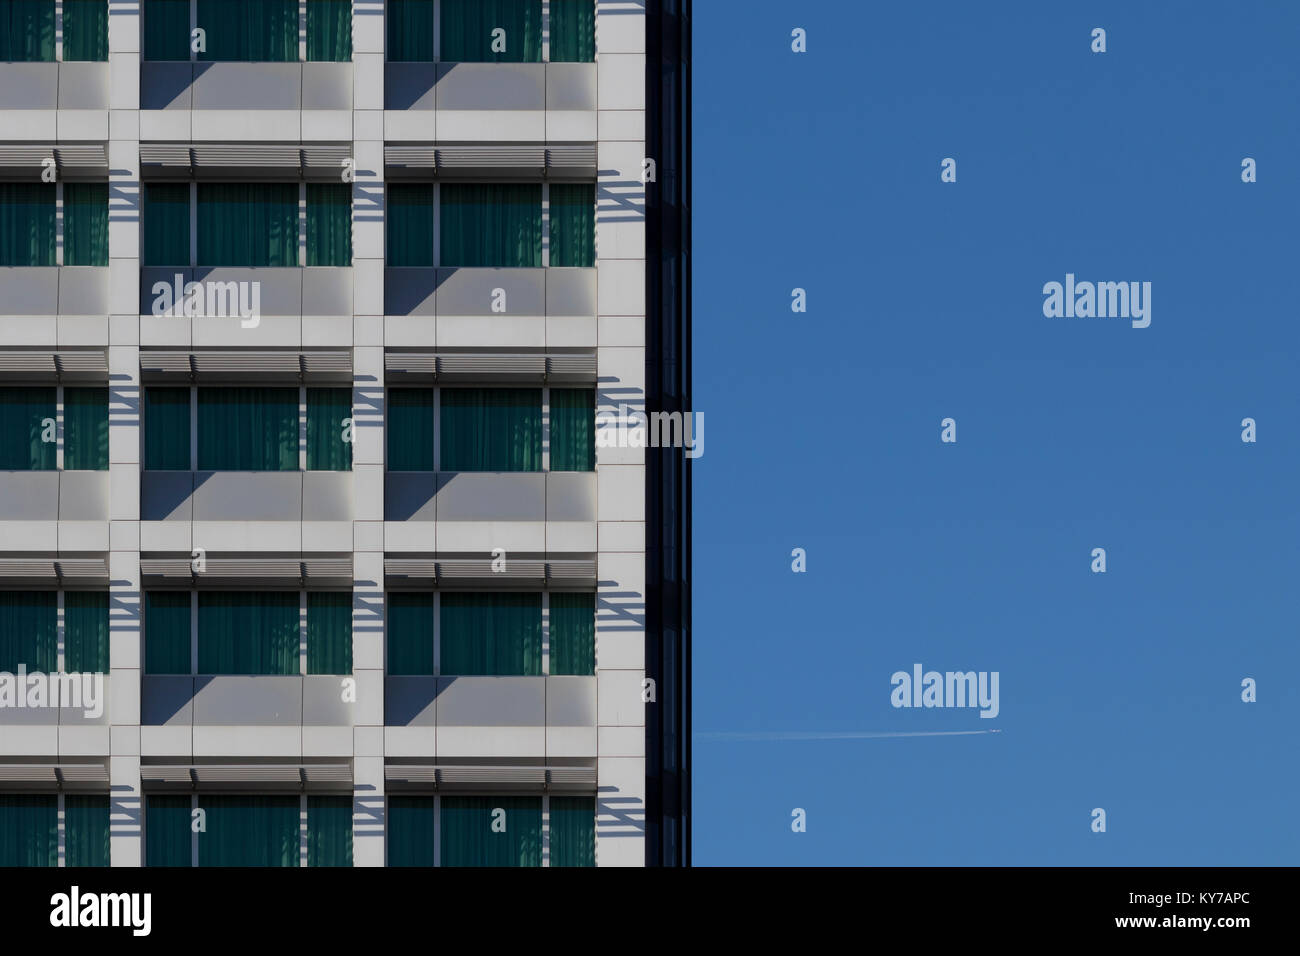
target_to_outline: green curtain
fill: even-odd
[[[65,673],[109,673],[109,594],[105,591],[83,592],[65,591],[64,596],[65,649]]]
[[[387,22],[387,57],[389,62],[433,62],[433,0],[387,0],[384,5]]]
[[[108,0],[63,0],[63,61],[108,61]]]
[[[386,407],[387,467],[389,471],[423,471],[430,472],[434,470],[434,439],[433,390],[429,388],[399,388],[388,390]]]
[[[585,183],[555,183],[550,186],[549,197],[550,231],[550,265],[554,267],[595,267],[595,185]]]
[[[51,62],[55,60],[55,0],[4,0],[0,5],[0,62],[15,61],[42,61]]]
[[[352,0],[307,0],[306,37],[307,61],[348,62],[352,57]]]
[[[352,592],[312,592],[307,594],[307,673],[313,675],[352,675]]]
[[[445,796],[441,802],[441,865],[451,867],[535,867],[541,865],[542,847],[542,811],[540,797],[516,796]],[[504,832],[498,832],[501,824],[495,821],[504,821]],[[505,815],[493,812],[502,809]]]
[[[64,387],[64,470],[109,470],[109,436],[108,389],[101,387]]]
[[[386,262],[389,267],[433,267],[433,185],[428,183],[391,183],[386,186],[385,226],[386,230]]]
[[[306,214],[307,266],[350,266],[352,262],[351,231],[352,185],[344,183],[307,183],[306,188]]]
[[[389,592],[385,600],[385,630],[387,642],[386,673],[395,676],[418,675],[433,675],[434,629],[433,594],[429,592]]]
[[[191,397],[189,387],[147,387],[145,391],[144,411],[145,443],[145,470],[191,470],[190,445],[190,421]]]
[[[441,595],[440,629],[440,670],[443,675],[541,675],[542,621],[540,593],[466,593],[446,592]]]
[[[202,388],[198,389],[198,469],[203,470],[248,471],[298,471],[298,388],[250,387]]]
[[[197,265],[208,266],[264,267],[294,267],[298,266],[298,188],[296,183],[199,183],[197,189],[198,233]]]
[[[19,664],[23,664],[28,672],[53,673],[57,671],[57,594],[52,591],[0,591],[0,671],[15,674]]]
[[[191,593],[187,591],[146,592],[144,628],[145,648],[145,673],[149,675],[189,675],[191,671]]]
[[[441,60],[448,62],[542,62],[542,0],[441,0]],[[493,30],[504,29],[505,51],[493,52]]]
[[[206,31],[206,51],[198,54],[199,61],[298,62],[298,0],[197,0],[197,25]]]
[[[163,796],[149,795],[146,799],[145,828],[145,865],[149,867],[188,867],[192,865],[192,810],[190,796],[168,795]]]
[[[64,183],[64,266],[107,266],[109,257],[108,238],[108,184],[96,182]]]
[[[56,429],[49,424],[57,419],[56,388],[48,386],[0,387],[0,470],[54,470],[57,466]]]
[[[143,233],[143,264],[150,266],[187,266],[191,263],[190,246],[190,187],[188,183],[145,183],[144,188]]]
[[[387,798],[385,828],[387,839],[387,866],[392,867],[431,867],[435,865],[434,852],[435,806],[433,797],[392,795]]]
[[[53,266],[57,265],[56,244],[56,224],[57,208],[55,184],[32,182],[0,183],[0,266]]]
[[[441,470],[451,472],[464,471],[489,472],[541,471],[542,444],[541,390],[528,388],[498,389],[476,389],[444,388],[440,395]]]
[[[57,796],[53,794],[0,794],[0,867],[16,867],[57,866],[58,850],[58,829]]]
[[[549,833],[550,867],[595,867],[595,797],[565,797],[551,796],[549,806]]]
[[[144,0],[144,19],[143,23],[144,61],[188,61],[190,57],[190,27],[189,0]]]
[[[595,62],[595,0],[550,0],[550,62]]]
[[[440,192],[440,265],[451,267],[541,267],[542,219],[541,185],[528,183],[443,183]]]
[[[595,596],[591,593],[554,592],[550,594],[549,612],[550,634],[550,675],[595,676]]]
[[[84,795],[66,794],[64,798],[65,810],[65,866],[70,867],[106,867],[110,865],[110,801],[108,795],[90,794]]]
[[[347,796],[308,796],[307,801],[307,865],[313,867],[349,867],[353,865],[353,799]]]
[[[298,592],[287,592],[200,592],[198,596],[198,673],[208,675],[299,675],[300,614]]]
[[[550,471],[595,471],[595,429],[594,390],[552,388],[549,393],[550,403]]]
[[[345,440],[344,422],[352,417],[352,394],[350,388],[307,388],[307,470],[350,471],[352,467],[352,442]]]
[[[300,812],[298,796],[239,796],[200,795],[199,805],[205,812],[205,831],[198,833],[198,860],[200,866],[211,867],[290,867],[300,865]]]

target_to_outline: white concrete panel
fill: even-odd
[[[641,260],[615,260],[601,259],[597,261],[598,277],[598,311],[601,316],[616,315],[644,316],[646,312],[645,265]]]
[[[450,552],[489,552],[494,548],[503,548],[510,552],[532,552],[545,550],[545,522],[437,521],[437,546],[439,550]]]
[[[598,728],[599,753],[605,757],[645,757],[645,729],[641,727],[620,727],[609,726]]]
[[[544,757],[546,753],[545,727],[499,726],[484,727],[438,726],[437,731],[437,754],[440,759],[459,757]]]
[[[646,130],[645,110],[620,110],[600,109],[598,113],[598,139],[602,144],[614,141],[644,141]]]
[[[57,120],[57,135],[60,141],[96,140],[103,141],[108,139],[108,110],[59,109]]]
[[[598,703],[599,725],[604,726],[644,726],[646,705],[642,700],[642,683],[645,673],[640,670],[611,670],[602,668],[597,674],[598,686]]]
[[[0,538],[6,550],[15,552],[28,551],[55,551],[58,547],[58,521],[18,521],[0,521]]]
[[[58,549],[65,551],[107,551],[109,543],[108,521],[58,521]]]
[[[12,142],[37,141],[42,142],[52,142],[56,140],[57,110],[21,109],[19,110],[0,110],[0,129],[4,130],[5,139]]]
[[[179,726],[140,726],[140,748],[142,756],[155,757],[192,757],[192,729],[188,724]]]
[[[598,59],[598,104],[602,110],[641,110],[645,108],[645,72],[646,66],[644,54],[624,53],[607,54],[601,53]]]
[[[598,468],[598,520],[603,521],[644,521],[644,506],[645,468],[640,465],[603,465]]]
[[[432,726],[420,727],[386,727],[382,728],[384,753],[387,757],[423,757],[433,761],[437,752],[437,728]]]
[[[194,757],[226,757],[235,756],[300,758],[302,754],[301,728],[296,726],[207,726],[195,725],[193,729]]]
[[[641,521],[598,521],[598,550],[602,552],[645,552],[645,524]]]
[[[436,137],[439,141],[468,143],[493,141],[516,142],[543,142],[546,138],[546,110],[438,110],[436,114]],[[420,138],[430,138],[426,131]],[[388,116],[394,116],[393,111],[389,111]]]

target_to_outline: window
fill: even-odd
[[[595,185],[586,183],[552,183],[549,188],[550,242],[550,266],[595,267]]]
[[[431,388],[394,388],[387,391],[387,466],[389,471],[506,472],[544,471],[543,432],[546,421],[550,424],[549,467],[550,471],[593,471],[595,466],[595,431],[594,390],[578,388],[444,388],[437,390],[438,415],[434,416],[435,390]]]
[[[29,673],[107,673],[109,669],[109,602],[107,592],[55,591],[0,591],[0,672],[16,673],[20,664]],[[58,660],[58,623],[60,596],[64,613],[64,664],[60,668]]]
[[[306,0],[306,60],[311,61],[324,61],[343,62],[352,60],[352,0]]]
[[[190,61],[299,62],[299,0],[197,0],[195,23],[190,20],[190,0],[144,0],[144,59],[151,61]],[[352,59],[352,0],[305,0],[307,61],[346,62]],[[194,26],[205,30],[205,49],[191,56],[190,39]]]
[[[95,61],[108,62],[108,0],[63,0],[63,61]]]
[[[384,5],[387,24],[387,44],[388,60],[394,62],[430,62],[434,60],[433,45],[433,0],[388,0]]]
[[[147,795],[145,802],[145,866],[155,867],[217,866],[293,867],[302,865],[302,849],[305,841],[307,866],[352,866],[352,798],[347,796],[204,794],[195,795]],[[191,825],[194,809],[203,809],[207,821],[204,830],[193,836]]]
[[[433,240],[433,185],[426,183],[396,183],[386,186],[386,205],[385,212],[387,265],[395,267],[432,267],[434,263]]]
[[[0,266],[57,266],[56,237],[57,188],[55,184],[23,182],[0,183]]]
[[[595,0],[550,0],[550,62],[595,62]]]
[[[199,183],[197,187],[198,266],[285,267],[298,265],[298,186],[293,183]]]
[[[102,182],[68,183],[63,184],[64,248],[64,265],[107,267],[109,258],[108,227],[108,184]]]
[[[352,419],[351,390],[344,388],[307,388],[307,470],[322,471],[350,471],[352,466],[351,453]]]
[[[442,0],[440,28],[441,38],[441,60],[451,62],[542,62],[542,0]]]
[[[307,183],[306,188],[306,236],[307,266],[350,266],[352,261],[351,234],[351,185],[343,183]]]
[[[143,245],[143,263],[149,266],[186,266],[190,264],[190,185],[186,183],[144,183]]]
[[[433,796],[394,795],[387,800],[387,858],[389,867],[538,867],[542,865],[544,836],[549,837],[549,866],[595,866],[595,799],[589,796],[551,796],[511,795]],[[439,822],[438,845],[435,849],[435,819]]]
[[[554,675],[593,676],[595,672],[595,594],[556,592],[545,595],[539,592],[463,592],[397,591],[386,594],[385,631],[387,641],[386,674],[401,676],[434,674],[435,642],[439,662],[438,673],[447,676],[527,676]],[[543,666],[543,606],[549,601],[549,671]]]
[[[144,611],[145,674],[153,675],[187,675],[193,672],[206,675],[339,675],[352,673],[352,592],[255,591],[243,592],[177,590],[146,592]],[[192,625],[197,632],[198,650],[197,668],[192,668],[191,645]],[[305,662],[302,647],[305,632]]]
[[[55,60],[55,0],[0,0],[0,62],[13,61],[42,61],[51,62]]]
[[[59,834],[59,809],[64,813],[63,832],[66,867],[107,867],[109,863],[109,797],[105,794],[31,794],[0,794],[0,867],[58,866]]]
[[[538,867],[542,861],[542,797],[520,796],[447,796],[441,798],[441,865],[452,867]],[[493,825],[501,816],[504,810],[505,830]]]
[[[190,49],[191,43],[190,0],[144,0],[143,13],[144,59],[150,61],[189,61],[191,57]]]
[[[69,867],[106,867],[110,865],[110,812],[108,795],[92,794],[81,795],[67,794],[63,796],[65,824],[65,865]]]
[[[149,470],[176,470],[189,471],[191,467],[190,387],[146,387],[144,394],[145,468]]]
[[[63,412],[60,417],[58,407],[60,389],[54,386],[0,387],[0,470],[54,470],[58,468],[58,439],[60,419],[63,427],[63,469],[68,470],[108,470],[108,390],[101,387],[62,387]]]
[[[540,267],[542,263],[542,192],[540,184],[522,183],[447,183],[440,186],[440,265],[455,267]]]

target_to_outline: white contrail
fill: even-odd
[[[696,739],[770,741],[803,740],[863,739],[886,738],[973,735],[1000,733],[1000,729],[982,730],[895,732],[878,732],[856,731],[834,732],[704,732],[693,735]]]

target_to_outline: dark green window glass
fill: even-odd
[[[198,393],[198,470],[253,471],[298,471],[298,389],[275,387],[232,387],[228,388],[199,388]]]
[[[298,796],[236,796],[203,794],[199,799],[199,805],[206,813],[206,830],[198,834],[198,864],[205,867],[291,867],[300,865],[300,810]]]
[[[441,801],[441,865],[451,867],[535,867],[541,865],[542,823],[541,798],[522,796],[444,796]],[[494,820],[502,818],[497,810],[504,810],[504,832],[499,825],[494,828]]]
[[[294,267],[298,265],[298,186],[293,183],[199,183],[197,189],[198,235],[198,265],[252,267]]]
[[[64,596],[65,650],[65,673],[109,673],[109,595],[106,591],[88,592],[66,591]]]
[[[145,651],[145,673],[152,675],[187,675],[191,673],[191,593],[187,591],[146,592],[144,629]]]
[[[82,387],[64,387],[64,470],[108,470],[109,464],[108,390],[104,388]]]
[[[149,795],[146,799],[145,828],[145,865],[151,867],[192,867],[192,813],[190,796],[170,795],[161,796]]]
[[[52,62],[55,58],[55,0],[4,0],[0,5],[0,62],[17,61],[41,61]]]
[[[108,240],[108,183],[64,183],[64,264],[70,266],[107,266],[109,257]]]
[[[386,424],[388,471],[434,471],[434,414],[434,394],[432,389],[400,388],[387,391]]]
[[[56,228],[57,208],[55,184],[20,182],[0,183],[0,266],[53,266],[57,265],[56,250]]]
[[[190,186],[186,183],[145,183],[144,189],[143,232],[143,264],[150,266],[186,266],[190,264]]]
[[[145,437],[145,470],[191,470],[190,444],[190,389],[186,387],[147,387],[145,391],[144,415]]]
[[[541,185],[526,183],[444,183],[440,191],[440,265],[451,267],[541,267],[542,219]]]
[[[15,675],[20,664],[24,665],[28,672],[52,673],[57,671],[57,594],[52,591],[0,591],[0,671]]]
[[[0,470],[53,470],[57,467],[56,389],[48,386],[0,387]]]
[[[550,595],[549,612],[550,636],[550,675],[595,676],[595,599],[592,593],[555,592]]]
[[[346,675],[352,673],[352,594],[348,592],[314,592],[307,594],[307,673],[313,675]]]
[[[57,867],[58,832],[57,796],[52,794],[0,794],[0,867]]]
[[[440,467],[442,471],[476,471],[482,472],[541,471],[542,434],[541,421],[541,390],[525,388],[503,389],[457,389],[442,389],[440,401],[441,453]]]
[[[290,62],[298,61],[298,0],[197,0],[197,26],[206,30],[206,51],[196,54],[199,61]]]
[[[393,795],[387,798],[386,816],[387,862],[388,867],[431,867],[435,865],[434,852],[435,806],[433,797]]]
[[[433,185],[426,183],[394,183],[387,185],[385,217],[386,229],[386,264],[395,267],[433,267]]]
[[[595,867],[595,801],[593,797],[567,797],[551,796],[549,805],[550,867]]]
[[[384,4],[387,23],[387,52],[389,62],[431,62],[433,58],[433,0],[389,0]]]
[[[352,257],[351,238],[351,185],[342,183],[307,183],[306,188],[306,213],[307,266],[350,266]]]
[[[551,388],[550,393],[550,471],[593,471],[595,467],[595,430],[594,389],[569,389]]]
[[[352,466],[352,424],[352,394],[350,388],[307,388],[307,470],[350,471]]]
[[[595,188],[593,184],[567,184],[555,183],[550,186],[549,197],[550,231],[550,265],[562,267],[595,267]]]
[[[201,674],[224,675],[299,675],[300,612],[298,592],[200,592],[198,596],[198,670]]]
[[[86,795],[66,794],[64,798],[65,810],[65,862],[67,867],[106,867],[110,865],[110,808],[108,795]]]
[[[63,0],[63,61],[108,61],[108,0]]]
[[[441,0],[441,60],[452,62],[540,62],[542,58],[542,0]]]
[[[353,802],[350,796],[308,796],[307,801],[307,865],[314,867],[349,867],[353,865]]]
[[[352,56],[352,0],[307,0],[306,36],[308,61],[320,61],[341,62],[350,61]]]
[[[143,34],[144,38],[144,59],[148,61],[188,61],[190,57],[190,0],[144,0]]]
[[[595,0],[551,0],[550,13],[550,62],[595,62]]]
[[[540,675],[542,636],[541,595],[537,593],[465,593],[447,592],[442,594],[440,615],[441,673],[445,675]]]
[[[428,592],[392,592],[387,595],[385,605],[385,630],[387,641],[386,674],[398,676],[433,674],[434,619],[432,594]]]

